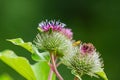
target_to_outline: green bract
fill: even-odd
[[[70,40],[68,39],[62,34],[58,32],[50,32],[52,33],[46,32],[42,32],[44,33],[40,33],[36,36],[36,40],[35,38],[34,42],[36,45],[38,49],[46,50],[47,51],[52,52],[56,55],[58,56],[62,56],[67,53],[69,52],[70,46],[72,46],[72,44]]]
[[[91,56],[92,55],[89,55],[85,56],[87,55],[83,56],[78,54],[72,57],[69,62],[70,62],[71,66],[70,67],[74,73],[74,74],[79,76],[80,77],[85,74],[87,74],[91,76],[95,76],[96,78],[96,74],[95,73],[100,71],[102,68],[102,67],[98,54],[97,53],[95,54]]]

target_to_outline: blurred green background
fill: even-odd
[[[30,53],[20,47],[15,46],[12,44],[6,41],[6,39],[16,38],[20,37],[24,39],[26,41],[31,41],[34,39],[37,32],[37,27],[39,22],[46,19],[50,20],[52,19],[59,20],[67,24],[67,27],[71,28],[74,33],[74,39],[79,40],[79,39],[83,41],[84,42],[91,42],[96,46],[97,50],[101,53],[104,60],[105,67],[105,71],[109,79],[110,80],[120,80],[119,71],[120,73],[120,57],[120,52],[119,54],[120,46],[119,48],[120,42],[120,1],[118,0],[0,0],[0,51],[7,49],[9,49],[14,50],[17,55],[22,56],[23,56],[29,59],[32,65],[34,62],[31,58]],[[23,77],[16,72],[1,61],[0,62],[0,75],[4,74],[4,73],[10,76],[15,80],[25,80]],[[59,68],[59,70],[61,74],[64,78],[66,80],[73,80],[73,75],[70,74],[70,72],[65,66],[61,65]],[[103,80],[101,79],[91,78],[87,76],[82,77],[85,78],[82,80]]]

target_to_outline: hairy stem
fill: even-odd
[[[52,54],[51,53],[51,57],[52,67],[54,72],[58,78],[60,80],[64,80],[60,74],[59,73],[56,67],[57,67],[56,64],[56,59],[54,55]]]
[[[49,77],[48,75],[48,80],[52,80],[52,77],[53,73],[52,68],[50,68]]]

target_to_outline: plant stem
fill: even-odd
[[[62,76],[60,75],[56,67],[56,62],[54,61],[56,61],[54,56],[55,55],[51,54],[51,58],[52,66],[54,72],[58,78],[59,80],[63,80]]]
[[[56,64],[56,68],[57,67],[62,63],[60,62]]]
[[[53,73],[52,68],[50,68],[49,77],[48,75],[48,80],[52,80],[52,77]]]

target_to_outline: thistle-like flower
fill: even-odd
[[[39,29],[40,27],[43,31],[44,32],[40,33],[37,35],[35,40],[34,41],[34,42],[39,49],[48,50],[46,51],[53,52],[58,55],[62,55],[61,56],[69,52],[70,46],[72,46],[72,42],[71,41],[72,37],[72,33],[70,29],[62,28],[66,25],[65,24],[58,21],[44,21],[46,22],[41,22],[39,25]]]
[[[96,72],[98,72],[102,69],[103,65],[103,64],[100,57],[99,53],[97,52],[96,51],[95,47],[90,43],[86,44],[88,43],[83,43],[85,44],[81,44],[80,47],[79,49],[79,47],[73,48],[74,54],[72,53],[68,55],[67,56],[67,57],[64,57],[64,61],[63,63],[68,66],[68,68],[72,69],[72,72],[76,77],[81,78],[82,75],[87,74],[91,76],[93,76],[97,77]],[[70,58],[67,58],[68,56]]]
[[[93,55],[96,50],[94,46],[92,45],[94,44],[88,43],[84,43],[84,44],[80,46],[80,51],[83,55],[86,54],[92,54],[93,52]]]
[[[39,28],[43,30],[45,32],[51,31],[50,30],[50,29],[54,32],[59,32],[65,36],[69,39],[72,39],[73,35],[72,31],[70,30],[72,29],[65,28],[63,28],[67,25],[58,21],[49,21],[45,20],[47,21],[41,21],[43,22],[39,23]]]
[[[63,27],[65,27],[67,25],[58,21],[53,20],[55,21],[50,20],[52,21],[45,20],[47,21],[41,21],[43,22],[39,23],[39,27],[44,31],[49,31],[51,29],[54,31],[61,31]]]

